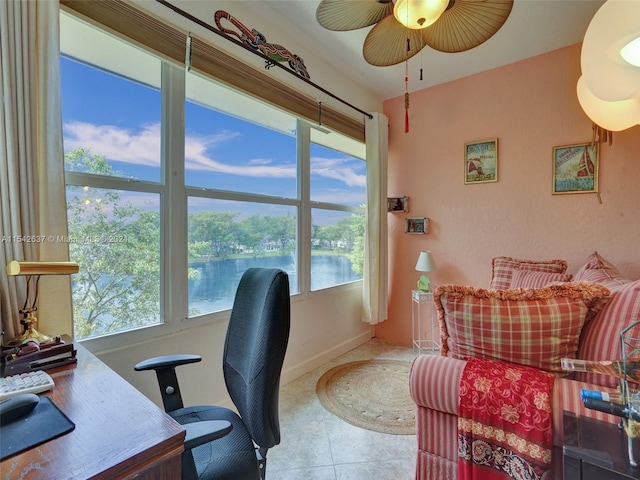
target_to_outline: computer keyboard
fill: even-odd
[[[41,370],[37,371],[33,371],[0,378],[0,401],[4,400],[19,394],[28,393],[38,393],[50,390],[55,386],[54,382],[49,374]]]

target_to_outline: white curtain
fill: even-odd
[[[387,297],[388,281],[387,200],[388,118],[380,113],[374,113],[372,119],[367,119],[365,125],[366,130],[367,172],[367,215],[365,239],[364,283],[363,296],[363,321],[373,324],[379,323],[387,319],[388,313],[388,301]]]
[[[7,263],[13,260],[68,261],[68,244],[61,240],[67,236],[67,228],[60,98],[59,45],[59,1],[41,0],[5,0],[0,2],[0,99],[0,172],[0,268],[4,269]],[[40,280],[38,292],[38,329],[48,334],[72,334],[72,319],[70,281],[68,276],[48,276]],[[6,341],[22,332],[19,322],[19,310],[24,303],[26,292],[25,277],[8,277],[3,274],[0,278],[0,312]]]

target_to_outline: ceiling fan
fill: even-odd
[[[368,63],[375,66],[389,66],[403,62],[417,53],[427,45],[436,50],[448,53],[461,52],[475,47],[486,41],[502,27],[511,12],[514,0],[395,0],[322,0],[316,11],[316,18],[323,27],[335,31],[349,31],[375,25],[368,34],[363,44],[363,56]]]

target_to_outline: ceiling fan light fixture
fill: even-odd
[[[423,29],[433,24],[442,14],[446,9],[449,4],[449,0],[396,0],[393,11],[395,19],[406,27],[412,29]]]
[[[640,35],[638,37],[626,44],[620,51],[622,58],[628,63],[636,67],[640,67]]]
[[[601,128],[614,132],[640,125],[640,68],[635,66],[632,54],[636,39],[640,37],[640,16],[638,16],[638,2],[625,0],[607,0],[598,10],[592,19],[585,33],[581,53],[581,67],[582,73],[577,86],[578,99],[582,108],[588,117]]]

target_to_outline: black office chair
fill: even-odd
[[[175,370],[177,366],[202,360],[198,355],[171,355],[149,359],[136,365],[135,370],[156,370],[165,411],[188,430],[182,460],[182,479],[251,480],[265,479],[267,450],[280,442],[278,406],[280,377],[290,330],[290,300],[288,275],[279,269],[251,268],[244,273],[237,289],[226,336],[223,358],[223,373],[228,392],[239,413],[220,406],[201,406],[183,407]]]

